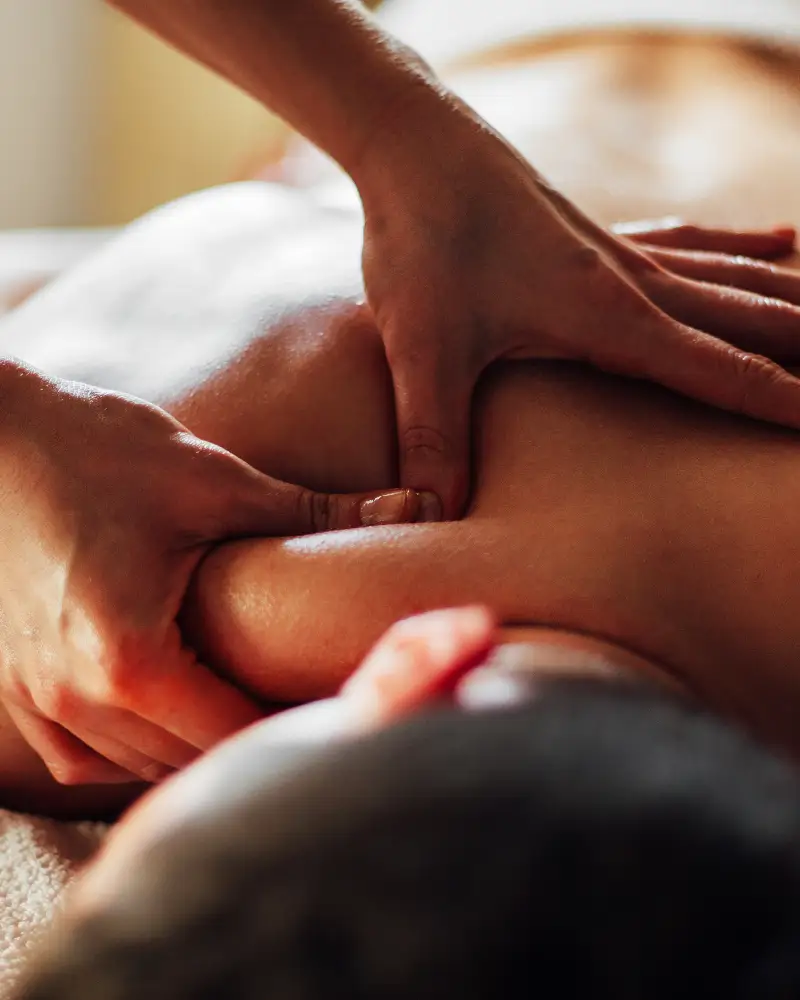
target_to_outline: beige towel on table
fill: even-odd
[[[107,825],[96,823],[67,823],[13,813],[0,809],[0,1000],[6,1000],[19,979],[23,966],[42,933],[50,926],[57,911],[65,888],[100,845],[108,829]]]

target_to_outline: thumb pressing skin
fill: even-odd
[[[373,526],[390,524],[435,522],[441,520],[442,512],[439,499],[433,492],[401,489],[371,495],[363,499],[361,495],[338,497],[333,496],[334,500],[342,499],[344,503],[343,517],[352,519],[352,514],[348,512],[348,505],[356,505],[360,526]],[[352,526],[346,522],[343,527]]]
[[[409,489],[399,489],[350,494],[332,494],[317,492],[288,484],[254,472],[250,480],[228,503],[221,513],[216,538],[256,536],[286,536],[368,526],[434,521],[442,519],[438,500],[433,494]]]

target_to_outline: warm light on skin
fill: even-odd
[[[179,835],[181,829],[212,820],[257,787],[263,789],[265,768],[278,783],[327,746],[385,726],[439,698],[443,690],[452,689],[456,703],[469,712],[521,704],[536,697],[542,681],[566,677],[634,678],[641,676],[662,682],[673,691],[677,685],[646,660],[601,639],[544,628],[496,629],[488,611],[477,608],[427,613],[398,624],[377,645],[338,696],[283,712],[251,726],[145,796],[115,828],[97,860],[71,891],[69,913],[95,912],[113,904],[126,880],[134,876],[148,849],[165,838]]]

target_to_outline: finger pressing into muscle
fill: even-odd
[[[790,254],[795,247],[796,231],[792,226],[781,226],[771,230],[746,230],[718,229],[687,224],[679,220],[666,220],[623,223],[611,227],[615,233],[637,243],[658,247],[702,251],[755,258],[773,259]]]
[[[396,360],[390,359],[395,390],[401,481],[402,485],[417,490],[431,492],[440,499],[444,518],[451,519],[460,516],[466,501],[469,477],[469,433],[471,400],[474,385],[457,362],[449,366],[430,358],[427,363],[401,356]]]
[[[603,344],[593,352],[591,360],[605,370],[657,382],[670,389],[713,406],[759,419],[800,429],[800,380],[766,358],[744,351],[714,337],[655,314],[648,323],[639,322],[620,328],[619,335],[612,344]]]
[[[234,459],[234,465],[225,464],[224,477],[217,479],[214,516],[206,520],[206,529],[200,541],[214,541],[235,537],[273,535],[295,535],[313,532],[353,528],[365,525],[409,523],[437,520],[441,517],[437,498],[429,493],[405,489],[393,489],[346,494],[331,494],[318,492],[273,479]]]
[[[136,783],[137,777],[91,749],[84,743],[59,725],[15,705],[7,704],[6,710],[20,734],[41,759],[54,779],[63,785],[104,784]]]
[[[647,253],[670,272],[689,278],[714,284],[734,287],[764,296],[783,300],[800,306],[800,271],[781,267],[751,258],[732,257],[722,254],[669,250],[646,247]]]
[[[346,494],[330,494],[301,490],[295,501],[308,511],[309,532],[330,531],[372,526],[428,522],[441,520],[441,506],[437,496],[431,492],[397,488],[366,493]]]
[[[743,349],[786,361],[800,358],[800,307],[778,299],[769,298],[739,289],[672,277],[647,278],[644,283],[653,301],[665,312],[680,322],[719,337]]]

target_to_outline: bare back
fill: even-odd
[[[475,430],[477,481],[470,515],[459,524],[371,530],[310,539],[251,541],[223,547],[202,567],[187,612],[187,626],[213,663],[265,698],[291,701],[331,692],[390,621],[419,609],[476,600],[487,601],[509,624],[548,623],[605,636],[660,663],[722,710],[745,717],[756,712],[791,737],[800,688],[791,660],[799,638],[794,618],[798,533],[793,519],[800,482],[796,436],[713,412],[656,390],[567,366],[540,364],[495,371],[483,385]],[[195,432],[229,448],[268,473],[324,490],[376,489],[396,484],[391,390],[385,358],[358,284],[359,215],[324,207],[311,196],[253,183],[209,192],[168,207],[133,227],[96,259],[51,287],[0,325],[4,348],[52,373],[138,394],[164,405]],[[728,191],[729,218],[707,218],[714,205],[696,199],[697,221],[737,221],[741,203]],[[771,164],[785,191],[796,174],[791,155],[785,168]],[[640,215],[640,203],[613,201],[614,216]],[[780,209],[780,221],[800,220],[800,204]],[[586,169],[585,204],[599,175]]]

